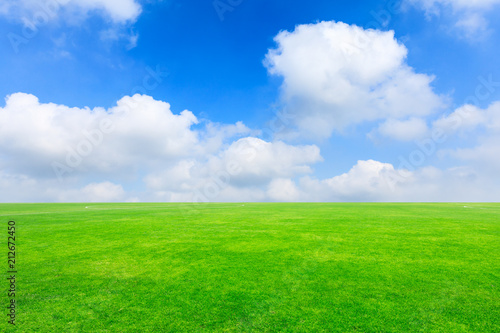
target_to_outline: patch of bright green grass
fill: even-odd
[[[0,212],[5,272],[7,268],[7,220],[14,219],[17,224],[17,304],[16,331],[21,332],[500,332],[500,204],[279,204],[246,203],[238,204],[0,204]],[[0,332],[13,330],[7,323],[7,294],[2,292]],[[5,278],[0,288],[6,290],[9,283]]]

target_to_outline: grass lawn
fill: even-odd
[[[8,322],[8,280],[3,278],[0,331],[35,332],[500,332],[500,204],[333,204],[329,203],[305,204],[250,203],[238,204],[152,204],[0,204],[0,211],[5,273],[7,269],[7,221],[16,220],[16,330]]]

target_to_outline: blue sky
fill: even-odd
[[[498,201],[499,183],[500,93],[500,68],[498,60],[500,1],[428,0],[376,1],[282,1],[238,0],[203,1],[23,0],[0,4],[0,74],[0,95],[5,98],[0,110],[0,174],[1,198],[4,202],[65,201]],[[113,124],[109,134],[99,126],[105,118]]]

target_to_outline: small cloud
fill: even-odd
[[[297,187],[294,182],[290,179],[285,179],[279,178],[273,180],[269,185],[267,192],[269,198],[274,201],[290,202],[294,202],[299,199],[300,193]]]
[[[476,13],[472,13],[463,16],[456,22],[455,27],[462,32],[465,37],[469,39],[476,39],[478,38],[483,39],[490,34],[487,20],[480,14]]]
[[[125,49],[130,50],[136,47],[139,39],[139,34],[134,32],[125,32],[122,27],[114,26],[100,32],[100,39],[105,42],[109,42],[124,41],[126,44]]]
[[[411,118],[407,120],[403,120],[389,119],[383,123],[375,130],[368,135],[373,139],[377,134],[385,137],[399,141],[412,141],[424,137],[428,132],[428,128],[426,123],[424,119],[418,118]]]
[[[110,202],[124,200],[125,192],[121,185],[114,184],[108,181],[100,183],[92,183],[84,187],[81,191],[82,193],[87,199],[86,201],[93,202]]]
[[[131,33],[128,37],[128,41],[127,50],[130,50],[136,47],[138,42],[139,36],[139,34],[137,33]]]

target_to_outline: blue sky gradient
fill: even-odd
[[[0,96],[6,97],[21,93],[16,101],[26,108],[53,108],[57,105],[87,111],[88,124],[94,124],[95,108],[103,108],[107,114],[120,114],[114,108],[122,98],[140,93],[170,104],[173,120],[198,139],[184,147],[186,154],[144,149],[144,155],[129,152],[121,144],[141,141],[141,133],[153,133],[162,123],[158,117],[134,136],[111,133],[111,139],[95,145],[90,154],[63,179],[53,172],[46,172],[54,162],[65,160],[69,147],[77,147],[83,136],[64,134],[64,123],[51,123],[38,131],[29,131],[37,120],[22,121],[15,108],[0,103],[0,128],[10,127],[23,138],[10,137],[0,138],[0,183],[5,189],[0,201],[198,201],[196,193],[203,193],[203,201],[493,201],[500,195],[498,176],[500,160],[494,155],[500,132],[495,126],[500,110],[495,102],[500,100],[499,30],[500,1],[480,1],[474,6],[458,0],[449,2],[436,0],[430,8],[421,0],[383,1],[265,1],[261,0],[179,1],[124,1],[141,12],[127,11],[107,0],[94,3],[85,0],[47,1],[57,8],[51,13],[26,0],[0,5],[0,74]],[[280,45],[274,38],[282,31],[301,38],[296,26],[306,25],[313,31],[323,22],[344,22],[350,28],[357,26],[365,32],[374,29],[377,37],[393,30],[391,45],[404,47],[407,51],[401,66],[411,69],[413,74],[433,77],[428,89],[444,104],[424,114],[385,113],[359,120],[348,118],[358,110],[349,108],[341,118],[333,115],[352,105],[329,105],[315,111],[319,101],[303,95],[305,106],[301,109],[283,96],[295,93],[284,83],[296,74],[293,68],[279,68],[280,74],[273,75],[265,56]],[[435,145],[423,162],[412,166],[410,175],[387,187],[387,175],[405,169],[401,158],[409,159],[422,142],[432,137],[432,130],[446,126],[436,122],[449,116],[477,96],[473,116],[448,132],[446,141]],[[220,184],[216,195],[204,193],[219,169],[236,158],[227,157],[237,141],[255,139],[278,160],[246,161],[265,176],[249,170],[231,176]],[[283,109],[296,114],[294,120],[272,136],[265,130]],[[316,113],[316,124],[329,123],[330,128],[320,135],[303,129],[309,113]],[[63,134],[54,138],[53,150],[48,138],[46,151],[25,148],[47,137],[44,131]],[[185,127],[181,113],[187,109],[198,119]],[[409,122],[398,133],[393,134],[393,120]],[[36,96],[39,104],[22,104],[30,95]],[[118,146],[123,156],[107,161]],[[301,52],[301,45],[290,48],[291,57]],[[168,181],[182,170],[188,170],[179,180]],[[115,167],[116,173],[97,166],[101,163]],[[83,124],[72,129],[75,134],[88,128]],[[15,150],[8,140],[24,142]],[[150,74],[158,69],[162,73],[159,81]],[[291,158],[294,154],[304,154],[304,161]],[[311,150],[295,151],[306,147],[318,149],[318,155]],[[164,142],[159,133],[151,142]],[[341,29],[339,25],[331,25],[330,32]],[[64,117],[72,118],[72,111],[64,111]],[[334,123],[342,119],[347,119],[345,126]],[[18,167],[21,163],[33,165],[29,168]],[[340,47],[332,39],[330,48]],[[324,62],[336,61],[325,55]],[[219,144],[208,144],[210,137]],[[144,158],[150,162],[140,166]]]

